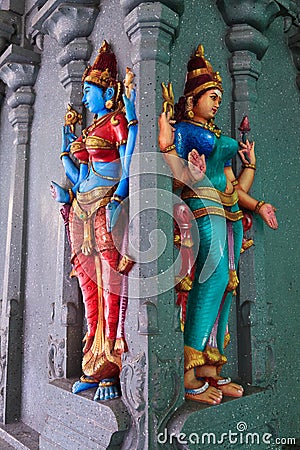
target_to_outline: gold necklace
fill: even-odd
[[[97,176],[101,178],[106,179],[112,181],[119,181],[120,179],[119,177],[117,178],[112,177],[99,174],[94,168],[92,162],[91,163],[90,168],[91,168],[93,173]]]
[[[221,131],[214,123],[210,121],[205,123],[205,124],[201,122],[197,122],[193,120],[183,120],[183,122],[185,122],[190,123],[208,130],[216,135],[217,138],[220,138],[221,132]]]

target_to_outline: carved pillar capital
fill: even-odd
[[[95,20],[99,12],[98,7],[100,0],[88,1],[82,1],[79,3],[75,0],[70,0],[66,1],[62,0],[48,0],[32,19],[32,27],[37,30],[46,34],[48,34],[55,39],[62,48],[78,37],[85,37],[89,36],[94,26]]]
[[[296,34],[293,35],[289,37],[288,44],[290,49],[292,53],[293,59],[295,66],[299,73],[297,74],[296,79],[296,83],[298,87],[299,90],[300,88],[300,27],[298,27]]]
[[[10,43],[11,38],[15,31],[15,27],[13,24],[13,20],[14,14],[9,11],[5,11],[1,10],[0,13],[0,51],[1,53],[6,46],[9,41]]]
[[[32,51],[13,44],[11,44],[9,48],[0,56],[0,78],[7,84],[9,88],[15,91],[22,86],[33,86],[35,83],[39,68],[40,56],[36,53]]]
[[[184,9],[184,2],[181,0],[161,0],[160,3],[166,5],[167,7],[171,9],[175,12],[181,15]],[[124,11],[126,15],[130,13],[133,9],[145,3],[143,0],[120,0],[120,4]],[[157,2],[153,1],[152,1],[147,3],[150,4],[150,8],[152,4]]]
[[[124,24],[126,32],[133,46],[132,57],[133,64],[135,64],[141,61],[156,60],[168,64],[170,57],[170,45],[174,38],[179,22],[179,17],[177,13],[161,2],[155,2],[151,3],[143,3],[131,11],[126,17]]]
[[[230,26],[237,24],[247,24],[263,32],[271,24],[275,17],[279,14],[281,10],[279,2],[272,0],[250,0],[242,2],[238,0],[217,0],[217,5],[227,25]]]
[[[92,31],[99,11],[98,6],[101,0],[83,0],[79,2],[75,0],[48,0],[38,12],[31,18],[31,28],[42,34],[47,34],[56,40],[62,49],[58,55],[57,60],[61,67],[60,80],[63,86],[67,91],[69,95],[69,103],[73,104],[81,113],[81,78],[92,51],[92,47],[87,38]]]
[[[226,44],[230,52],[242,51],[246,50],[255,54],[258,60],[262,59],[269,45],[268,40],[262,33],[252,26],[248,24],[233,24],[229,29],[226,35]]]
[[[1,9],[0,12],[0,55],[10,43],[14,43],[19,44],[21,39],[22,27],[22,16],[14,11],[9,10],[5,10]]]

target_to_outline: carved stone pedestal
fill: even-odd
[[[91,401],[94,393],[88,390],[81,394],[75,395],[71,393],[71,382],[63,381],[56,381],[47,386],[45,394],[49,398],[48,407],[48,415],[46,424],[40,439],[40,450],[55,450],[59,449],[70,450],[87,450],[106,449],[115,450],[120,448],[126,432],[130,426],[130,417],[124,404],[120,398],[113,401],[100,403]]]

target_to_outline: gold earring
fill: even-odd
[[[113,101],[111,100],[107,100],[105,103],[105,107],[108,109],[112,109],[113,105]]]
[[[186,114],[189,119],[193,119],[194,118],[193,105],[193,98],[192,96],[188,96],[186,100],[186,106],[185,110]]]

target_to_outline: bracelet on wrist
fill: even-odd
[[[257,214],[259,214],[259,212],[261,208],[265,203],[265,201],[261,200],[262,201],[258,201],[255,207],[254,212]]]
[[[119,196],[114,194],[112,198],[111,199],[112,202],[113,200],[117,202],[118,203],[122,203],[123,199],[123,198]]]
[[[138,124],[138,120],[136,119],[129,121],[127,125],[128,129],[130,127]]]
[[[168,146],[163,149],[161,149],[159,150],[163,153],[167,153],[173,150],[176,150],[176,145],[174,144],[172,144]]]
[[[238,179],[234,179],[231,183],[232,183],[232,186],[234,186],[238,185],[239,182]]]
[[[248,169],[256,170],[256,166],[255,164],[247,163],[243,165],[243,168],[245,169],[249,168]]]
[[[63,156],[69,156],[69,152],[65,151],[63,152],[61,152],[60,157],[61,160]]]

